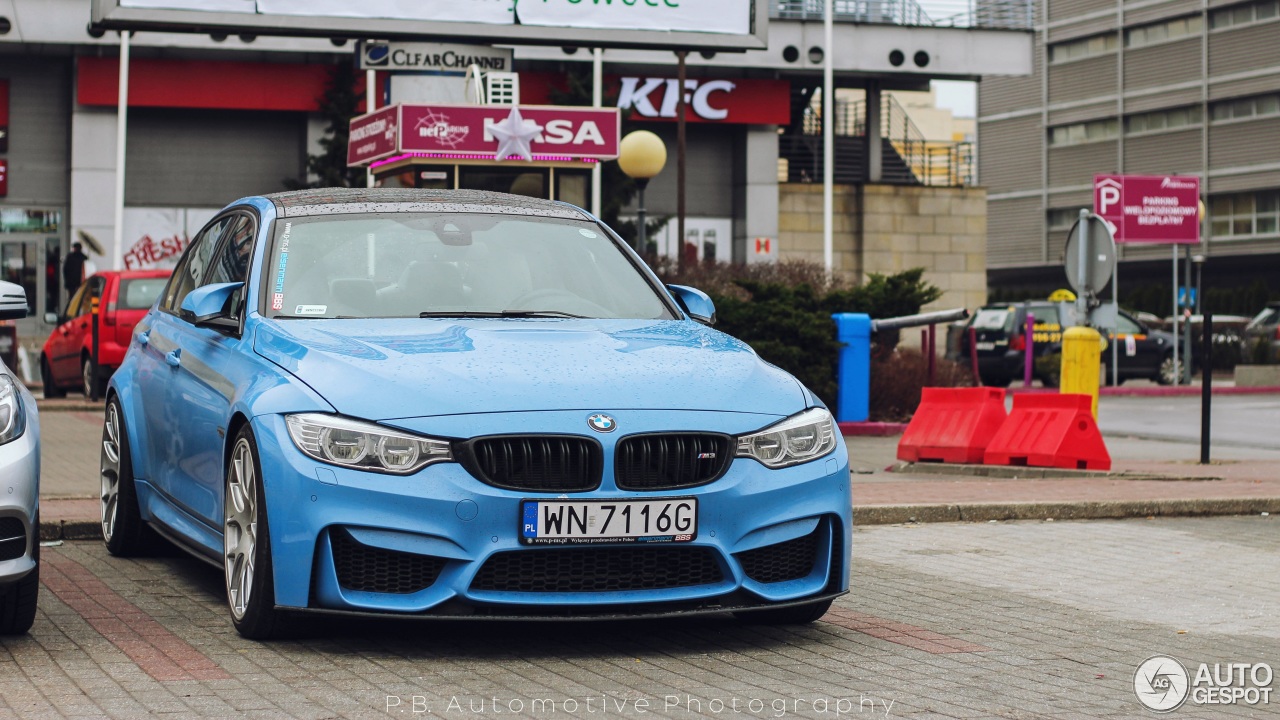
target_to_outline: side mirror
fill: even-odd
[[[667,286],[673,297],[681,308],[692,320],[707,325],[714,325],[716,321],[714,303],[706,293],[691,287],[671,284]]]
[[[43,317],[44,323],[51,325],[60,325],[60,317],[57,313],[51,312],[46,312]]]
[[[236,329],[239,325],[237,321],[229,317],[229,304],[235,293],[244,286],[243,282],[204,285],[187,293],[180,306],[180,317],[198,326],[206,326],[218,328]]]
[[[0,280],[0,320],[9,320],[26,318],[29,311],[25,290],[21,285]]]

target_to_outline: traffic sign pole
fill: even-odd
[[[1179,311],[1178,302],[1178,245],[1171,245],[1172,253],[1172,280],[1173,320],[1174,320],[1172,329],[1173,337],[1173,352],[1172,356],[1173,362],[1173,385],[1180,385],[1181,375],[1179,361],[1179,343],[1178,339],[1179,333],[1178,315]]]

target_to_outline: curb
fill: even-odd
[[[878,422],[836,422],[841,433],[846,436],[887,437],[899,435],[903,433],[908,425],[904,423]]]
[[[1134,473],[1123,471],[1116,472],[1021,466],[998,466],[963,464],[898,462],[890,468],[891,472],[904,474],[976,477],[1025,480],[1042,479],[1087,479],[1098,478],[1152,481],[1219,481],[1223,478],[1213,476],[1187,476]]]
[[[41,541],[60,540],[78,540],[95,539],[99,540],[103,537],[101,524],[95,520],[41,520],[39,532]]]
[[[854,506],[854,526],[917,523],[1006,521],[1011,520],[1061,520],[1116,519],[1139,517],[1167,517],[1245,515],[1280,512],[1280,498],[1227,498],[1223,499],[1174,499],[1129,501],[971,504]]]

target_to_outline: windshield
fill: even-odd
[[[265,283],[267,316],[321,318],[348,317],[567,317],[660,319],[672,317],[657,291],[597,224],[584,221],[496,214],[389,213],[312,217],[276,221],[274,250]]]
[[[1268,326],[1269,325],[1276,324],[1277,316],[1280,316],[1280,307],[1269,307],[1265,308],[1249,322],[1246,329],[1250,329]]]
[[[158,278],[139,278],[122,280],[118,304],[119,309],[133,310],[140,309],[149,309],[168,283],[169,277],[160,277]]]

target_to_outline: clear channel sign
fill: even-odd
[[[93,0],[92,25],[104,29],[390,39],[453,40],[482,43],[706,50],[766,49],[769,0],[648,0],[601,2],[578,0],[245,0]]]
[[[1094,188],[1094,212],[1106,221],[1113,234],[1115,243],[1193,244],[1200,242],[1199,197],[1200,193],[1199,178],[1194,176],[1177,176],[1113,175],[1095,175]]]

